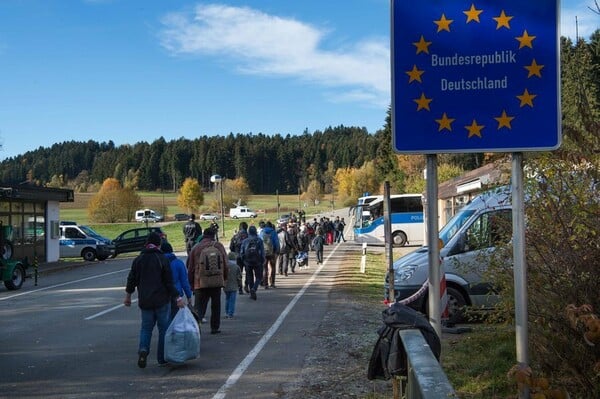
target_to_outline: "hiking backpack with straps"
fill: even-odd
[[[259,241],[258,243],[259,238],[255,237],[250,239],[249,240],[247,245],[245,249],[244,256],[243,260],[245,264],[251,265],[253,266],[261,264],[261,258],[259,250]]]
[[[204,271],[204,274],[210,277],[222,274],[222,270],[223,266],[220,252],[215,246],[215,242],[203,249],[200,253],[200,264]]]
[[[272,256],[274,253],[273,238],[272,240],[271,232],[267,233],[265,233],[262,239],[263,239],[264,246],[265,256]]]

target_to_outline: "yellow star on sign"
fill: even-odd
[[[529,71],[527,78],[528,77],[529,78],[533,76],[537,76],[541,78],[541,69],[544,68],[544,65],[538,65],[535,59],[533,59],[532,64],[528,66],[523,67]]]
[[[448,131],[452,131],[451,124],[456,120],[452,118],[448,118],[446,113],[443,113],[442,118],[440,119],[435,119],[435,123],[436,121],[439,125],[439,127],[438,131],[442,131],[443,129],[447,129]]]
[[[499,130],[503,127],[505,127],[509,129],[511,129],[511,122],[514,118],[507,115],[505,110],[503,110],[502,115],[499,117],[495,117],[494,119],[499,122],[498,123],[498,130]]]
[[[527,31],[528,30],[524,30],[524,32],[522,36],[516,37],[516,40],[518,40],[520,44],[519,49],[526,47],[533,48],[532,42],[537,37],[535,36],[530,36]]]
[[[493,19],[497,22],[497,26],[496,28],[497,30],[503,27],[510,29],[509,21],[514,17],[512,16],[507,16],[504,11],[503,9],[499,17],[493,17]]]
[[[533,108],[533,99],[538,96],[534,94],[530,94],[526,88],[524,92],[521,96],[516,96],[520,101],[520,107],[522,107],[526,105],[528,105]]]
[[[437,31],[438,32],[439,32],[443,30],[450,32],[450,24],[454,21],[452,20],[446,19],[445,14],[442,14],[441,19],[433,22],[438,26]]]
[[[477,136],[481,138],[481,130],[486,126],[482,125],[477,125],[477,123],[475,119],[474,119],[471,125],[464,127],[469,131],[468,138],[474,137],[472,136]]]
[[[412,100],[417,103],[418,107],[417,106],[417,111],[420,111],[421,109],[425,109],[429,111],[430,111],[429,104],[432,100],[433,99],[430,99],[426,98],[424,93],[422,93],[421,97],[418,99]]]
[[[477,10],[474,5],[475,4],[472,4],[470,9],[462,12],[466,15],[467,15],[467,19],[466,23],[468,23],[472,21],[480,22],[479,17],[479,15],[484,11],[482,10]]]
[[[424,37],[422,34],[418,42],[414,42],[413,45],[415,45],[417,49],[416,55],[422,52],[429,54],[428,48],[431,43],[433,42],[429,42],[425,41]]]
[[[413,65],[413,69],[410,71],[404,72],[409,75],[409,83],[416,81],[422,83],[421,76],[425,71],[423,70],[419,70],[416,65]]]

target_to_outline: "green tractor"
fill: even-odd
[[[3,256],[0,260],[0,276],[5,285],[8,290],[16,290],[21,288],[26,277],[27,264],[23,261],[11,259],[4,259]]]
[[[13,251],[12,243],[6,238],[10,238],[12,234],[11,226],[3,226],[0,222],[0,277],[4,284],[8,290],[16,290],[21,288],[26,277],[26,270],[29,262],[20,260],[12,259]]]

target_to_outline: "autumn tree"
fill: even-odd
[[[143,202],[140,196],[131,188],[125,187],[120,190],[118,197],[120,208],[122,211],[122,218],[128,222],[130,222],[134,219],[134,215],[135,211],[143,207]]]
[[[197,179],[191,178],[189,177],[185,179],[177,197],[177,202],[180,207],[188,210],[188,213],[196,212],[204,202],[204,195],[201,189],[201,187]]]
[[[303,195],[304,198],[310,201],[315,205],[317,205],[321,199],[322,199],[323,195],[320,184],[317,180],[312,180],[309,184],[307,189],[305,193]]]
[[[107,178],[104,181],[98,193],[91,198],[88,207],[88,215],[90,220],[94,222],[107,223],[113,223],[119,221],[123,216],[123,210],[120,205],[120,198],[121,186],[119,181],[114,178]]]

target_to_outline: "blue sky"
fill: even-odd
[[[218,2],[175,0],[0,0],[0,160],[63,141],[113,141],[118,145],[143,141],[151,142],[162,136],[166,140],[241,133],[294,135],[340,125],[365,127],[371,134],[383,127],[390,100],[389,41],[389,0],[257,0]],[[575,15],[579,23],[579,36],[586,38],[599,26],[600,18],[586,7],[595,5],[593,0],[563,0],[561,4],[561,34],[575,37]]]

